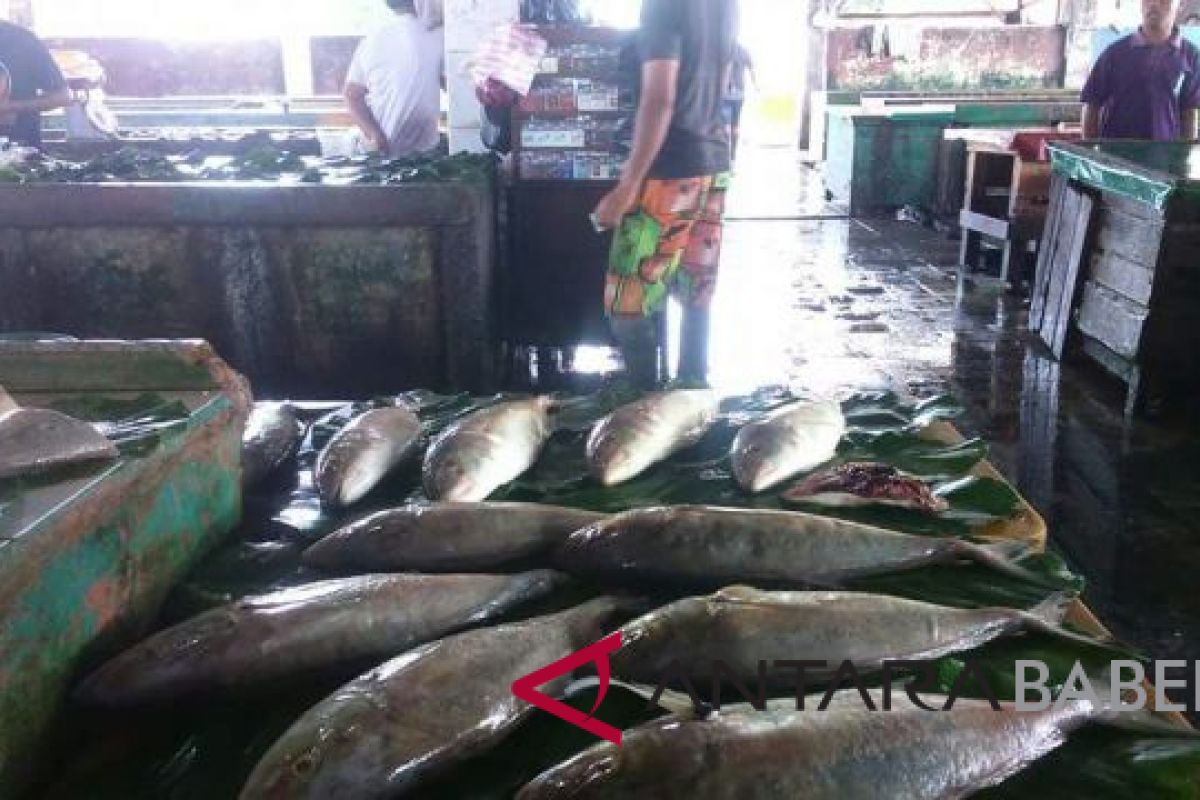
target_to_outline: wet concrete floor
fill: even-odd
[[[1157,659],[1200,659],[1200,524],[1200,434],[1177,422],[1123,422],[1123,387],[1088,363],[1057,364],[1026,331],[1028,302],[987,280],[958,280],[958,243],[926,226],[893,220],[850,220],[827,203],[818,172],[802,167],[787,150],[747,150],[730,201],[721,286],[714,310],[712,381],[717,388],[734,392],[783,383],[804,394],[829,397],[860,389],[889,388],[924,396],[951,391],[967,405],[963,433],[986,436],[993,444],[993,461],[1048,519],[1052,543],[1088,580],[1087,601],[1114,633]]]

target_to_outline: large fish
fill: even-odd
[[[1070,734],[1093,722],[1151,734],[1195,738],[1194,730],[1174,727],[1148,712],[1112,708],[1089,697],[1071,700],[1042,712],[1021,712],[1005,704],[999,712],[983,700],[957,699],[950,711],[924,711],[900,691],[893,692],[891,711],[870,710],[855,690],[838,696],[824,712],[816,709],[819,700],[811,699],[804,712],[772,704],[765,712],[735,706],[707,719],[668,717],[625,732],[621,748],[607,743],[595,746],[538,777],[517,794],[517,800],[610,800],[650,798],[661,800],[846,800],[884,798],[911,800],[957,800],[1001,783],[1061,746]],[[922,701],[935,709],[945,705],[946,699],[926,695]]]
[[[594,427],[587,443],[587,456],[591,474],[605,486],[614,486],[630,480],[679,451],[698,443],[715,422],[719,414],[720,400],[714,392],[706,390],[686,390],[652,394],[617,410]]]
[[[602,637],[619,612],[615,601],[602,597],[565,612],[519,623],[459,634],[405,654],[355,680],[310,710],[272,747],[253,772],[241,796],[243,800],[260,798],[319,799],[341,797],[367,799],[417,796],[427,781],[466,759],[486,751],[508,736],[534,709],[513,696],[512,682],[563,658]],[[570,677],[560,678],[539,690],[552,696],[566,689]]]
[[[693,506],[633,510],[604,520],[573,534],[555,554],[556,563],[571,572],[641,581],[664,581],[711,586],[725,586],[738,583],[771,583],[826,586],[852,579],[901,572],[932,564],[971,561],[1010,575],[1043,582],[1011,561],[1029,550],[1025,544],[1009,541],[981,545],[955,538],[936,538],[910,535],[842,520],[792,512],[731,509]]]
[[[547,595],[564,581],[558,573],[539,571],[516,575],[368,576],[316,583],[248,599],[213,610],[157,634],[107,663],[85,680],[77,690],[77,699],[91,706],[120,707],[171,701],[181,696],[260,685],[273,680],[371,660],[380,661],[447,634],[492,620],[523,604]]]
[[[363,498],[382,481],[384,477],[414,454],[420,441],[421,423],[415,414],[407,408],[395,407],[371,410],[359,416],[333,437],[319,455],[315,469],[315,481],[322,503],[327,507],[335,509],[349,507]]]
[[[394,571],[449,572],[494,569],[546,555],[574,532],[603,518],[602,514],[546,505],[510,503],[449,503],[430,506],[413,506],[383,511],[351,524],[310,547],[303,556],[307,565],[330,572],[385,572]]]
[[[424,465],[424,484],[428,496],[435,501],[456,502],[475,502],[485,500],[498,489],[518,478],[535,464],[545,444],[553,432],[551,413],[556,403],[551,397],[540,397],[527,400],[503,403],[476,412],[454,424],[441,434],[427,452]]]
[[[21,407],[0,387],[0,479],[13,478],[41,474],[65,466],[82,463],[110,461],[119,457],[118,448],[92,425],[52,410]]]
[[[289,404],[275,403],[258,403],[248,419],[243,438],[242,448],[243,486],[252,487],[264,481],[295,455],[306,428],[297,417],[293,408]]]
[[[736,479],[743,488],[754,493],[764,492],[799,474],[812,470],[833,458],[846,431],[846,420],[839,405],[832,403],[796,403],[775,411],[763,419],[749,424],[740,431],[732,446],[732,465]]]
[[[829,679],[848,660],[863,674],[880,671],[885,660],[929,660],[975,648],[996,638],[1024,631],[1042,632],[1074,640],[1092,641],[1062,629],[1059,624],[1075,599],[1070,595],[1057,593],[1029,612],[1005,608],[955,609],[883,595],[837,592],[764,592],[745,587],[730,587],[712,596],[683,599],[624,625],[624,647],[611,657],[614,674],[627,680],[656,684],[675,661],[695,668],[691,677],[710,680],[717,659],[743,680],[756,681],[760,662],[771,664],[784,659],[826,662],[829,670],[809,669],[814,680]]]

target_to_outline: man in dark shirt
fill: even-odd
[[[47,49],[35,35],[21,27],[0,20],[0,77],[0,87],[8,83],[8,92],[0,91],[0,136],[23,145],[37,147],[41,145],[41,114],[46,111],[70,105],[71,94],[61,73]]]
[[[1165,141],[1197,138],[1200,103],[1200,49],[1183,39],[1176,24],[1182,0],[1143,0],[1143,24],[1139,31],[1114,43],[1099,58],[1083,90],[1084,115],[1083,124],[1085,138],[1127,138]]]
[[[632,151],[617,187],[601,201],[593,216],[597,227],[616,230],[604,301],[632,381],[645,389],[657,383],[657,324],[671,294],[679,295],[685,310],[679,377],[683,382],[702,383],[707,377],[709,309],[716,284],[722,233],[721,222],[730,166],[730,143],[722,109],[737,41],[737,0],[645,0],[638,37],[642,66],[641,91]]]

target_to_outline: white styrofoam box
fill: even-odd
[[[519,0],[445,0],[445,32],[447,52],[472,53],[478,46],[498,25],[520,22],[520,7]]]
[[[481,139],[481,129],[478,125],[474,127],[452,127],[449,132],[450,148],[451,153],[467,152],[480,153],[486,152]]]
[[[465,69],[465,62],[456,66],[452,61],[447,61],[447,87],[450,99],[448,120],[451,127],[460,127],[479,125],[481,110],[475,92],[475,87],[472,79]]]

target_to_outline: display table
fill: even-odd
[[[1049,203],[1050,167],[1047,146],[1050,141],[1080,138],[1079,131],[1065,132],[1049,128],[1013,129],[959,129],[946,131],[944,138],[963,142],[966,149],[966,176],[963,208],[958,219],[963,231],[959,265],[969,270],[978,266],[985,241],[990,240],[1002,247],[1000,279],[1010,283],[1014,252],[1019,256],[1035,251],[1041,238]]]
[[[1195,255],[1200,244],[1200,145],[1181,142],[1106,141],[1050,144],[1054,177],[1050,213],[1044,235],[1031,314],[1031,326],[1059,356],[1063,353],[1069,331],[1077,331],[1084,351],[1128,384],[1127,412],[1132,414],[1148,394],[1159,398],[1172,388],[1195,385],[1200,377],[1200,331],[1194,322],[1200,287]]]

